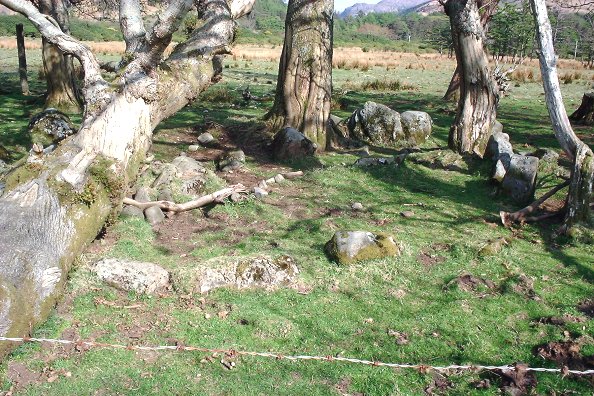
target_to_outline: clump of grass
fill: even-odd
[[[202,100],[214,103],[230,103],[236,99],[230,89],[226,86],[220,86],[216,87],[213,87],[207,90],[200,95]]]
[[[350,90],[359,91],[404,91],[408,90],[410,91],[415,90],[418,88],[416,85],[412,84],[396,79],[397,80],[385,79],[374,79],[376,80],[365,81],[359,84],[345,83],[343,87]]]
[[[561,74],[560,79],[565,84],[570,84],[577,80],[580,80],[582,77],[582,73],[578,71],[570,71]]]

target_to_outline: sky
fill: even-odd
[[[356,3],[364,3],[375,4],[379,2],[381,0],[336,0],[334,1],[335,5],[335,10],[339,11],[343,11],[346,8]]]

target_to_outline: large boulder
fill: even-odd
[[[347,126],[351,137],[360,140],[369,142],[373,144],[386,145],[391,145],[398,141],[404,141],[405,137],[401,122],[401,117],[399,113],[382,104],[369,101],[364,104],[363,108],[355,110],[347,122]]]
[[[401,114],[401,123],[405,137],[409,143],[416,145],[425,142],[432,132],[432,128],[433,122],[428,113],[419,111],[406,111]]]
[[[168,286],[170,277],[169,272],[158,265],[152,263],[110,258],[101,260],[94,265],[92,269],[100,279],[112,286],[125,291],[133,291],[137,293],[151,294]]]
[[[535,187],[539,161],[537,157],[514,154],[510,158],[509,166],[501,184],[502,190],[514,200],[518,204],[523,205],[530,202],[534,196]]]
[[[48,146],[56,143],[75,133],[77,131],[67,115],[53,108],[49,108],[31,117],[28,128],[32,143],[44,146]]]
[[[276,134],[271,145],[272,154],[275,160],[291,160],[315,156],[314,155],[317,149],[317,145],[307,138],[299,131],[290,127],[286,127]]]
[[[294,260],[288,256],[273,257],[262,255],[238,257],[221,257],[209,260],[201,264],[198,269],[194,269],[189,272],[181,272],[177,274],[176,287],[186,291],[204,293],[219,287],[233,287],[241,289],[256,287],[272,288],[292,283],[296,278],[299,272]]]
[[[393,237],[382,233],[375,233],[364,231],[340,231],[335,233],[331,240],[325,245],[326,252],[330,258],[340,264],[349,264],[365,260],[382,258],[395,256],[400,253],[400,249]]]

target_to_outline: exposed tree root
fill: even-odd
[[[540,216],[534,216],[530,217],[528,216],[538,209],[544,202],[556,193],[570,184],[569,179],[555,187],[540,198],[524,208],[518,211],[511,213],[503,211],[500,211],[500,217],[503,225],[507,227],[516,222],[532,222],[542,220],[560,214],[560,212],[550,213]]]

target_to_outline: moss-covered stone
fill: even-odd
[[[397,256],[400,252],[400,248],[392,236],[382,233],[374,233],[363,231],[338,231],[333,237],[325,246],[326,252],[331,259],[342,265],[346,265],[361,261]]]

